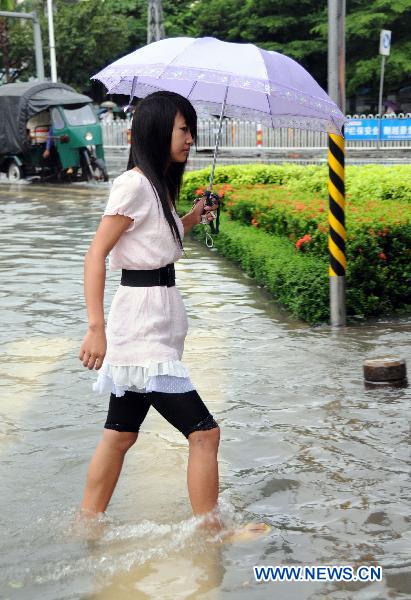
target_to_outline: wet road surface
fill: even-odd
[[[196,535],[186,489],[187,443],[154,411],[150,411],[137,444],[127,456],[123,473],[99,535],[92,541],[73,526],[89,460],[100,435],[108,400],[91,392],[94,374],[83,368],[77,356],[86,325],[82,286],[83,257],[97,226],[107,198],[107,185],[0,185],[1,217],[0,263],[4,281],[0,294],[1,317],[0,494],[2,513],[0,528],[0,597],[32,600],[184,598],[217,599],[379,599],[411,597],[409,438],[410,389],[365,389],[362,378],[362,360],[391,353],[409,359],[410,322],[405,319],[364,324],[334,332],[328,327],[312,328],[287,316],[268,295],[234,265],[193,242],[186,241],[187,256],[177,264],[177,283],[186,304],[190,326],[183,359],[200,394],[221,425],[220,466],[221,510],[229,522],[265,521],[273,527],[269,534],[255,541],[230,545]],[[254,583],[253,565],[382,565],[383,582]],[[106,308],[118,284],[118,273],[108,274]]]

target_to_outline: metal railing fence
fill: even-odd
[[[249,149],[259,147],[269,149],[281,148],[286,149],[327,149],[328,137],[326,133],[296,129],[284,127],[275,129],[264,126],[259,126],[256,122],[243,121],[232,119],[225,119],[223,122],[220,147],[225,148]],[[110,122],[102,122],[103,138],[104,147],[126,147],[128,143],[127,132],[130,126],[130,120],[117,120]],[[216,136],[218,129],[218,119],[199,119],[198,124],[197,149],[200,150],[214,148]],[[356,141],[346,140],[346,148],[377,148],[378,142],[373,140]],[[379,148],[411,148],[411,141],[394,140],[392,141],[379,141]],[[382,119],[399,118],[411,118],[411,113],[384,115]],[[379,115],[347,115],[351,119],[361,119],[378,118]],[[257,143],[257,134],[259,127],[262,135],[261,142]]]

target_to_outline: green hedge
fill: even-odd
[[[350,313],[368,316],[373,316],[393,311],[411,302],[410,294],[411,262],[411,230],[410,209],[407,204],[393,200],[389,202],[367,201],[347,208],[347,241],[346,245],[347,267],[347,303]],[[226,201],[226,211],[230,218],[241,222],[246,225],[252,225],[272,234],[286,236],[295,243],[299,252],[328,259],[328,239],[327,212],[321,199],[300,194],[297,201],[285,190],[264,186],[264,188],[245,188],[231,193]]]
[[[246,272],[268,288],[275,298],[289,309],[292,314],[313,323],[327,320],[329,316],[328,300],[327,195],[323,188],[327,180],[327,167],[286,165],[221,166],[216,172],[216,189],[225,195],[221,232],[215,239],[215,245],[224,255],[240,263]],[[347,311],[349,315],[368,317],[391,313],[410,304],[410,266],[411,228],[408,203],[411,197],[411,167],[381,167],[370,166],[348,168],[349,190],[357,190],[355,198],[347,196]],[[181,210],[185,213],[191,206],[193,197],[205,187],[208,181],[209,169],[186,174],[181,196]],[[203,236],[202,228],[195,228],[195,237]],[[372,187],[374,200],[369,198]],[[383,172],[378,180],[377,173]]]
[[[327,262],[317,258],[295,254],[293,245],[286,239],[269,235],[249,227],[228,220],[226,216],[222,214],[220,234],[214,237],[214,245],[222,254],[240,265],[245,272],[268,290],[278,302],[286,307],[292,315],[313,324],[329,320],[329,286],[327,272]],[[193,231],[194,237],[200,240],[204,240],[204,228],[196,227]]]
[[[236,187],[244,185],[264,184],[285,185],[294,192],[311,192],[327,199],[327,185],[328,167],[324,165],[310,165],[304,166],[292,164],[271,165],[254,164],[250,165],[234,165],[217,167],[215,173],[214,184],[230,184]],[[366,165],[362,166],[346,166],[346,186],[347,198],[352,198],[357,201],[368,200],[388,200],[393,199],[411,202],[411,165],[382,166],[378,165]],[[184,180],[184,186],[181,197],[182,202],[187,201],[198,188],[203,188],[208,185],[211,169],[207,168],[198,171],[186,173]]]

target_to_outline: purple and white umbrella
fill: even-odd
[[[162,90],[174,91],[188,98],[195,107],[199,116],[220,114],[220,127],[215,149],[210,189],[211,187],[223,116],[253,121],[273,127],[287,127],[323,131],[341,135],[342,127],[346,119],[337,106],[304,68],[291,58],[279,53],[262,49],[254,45],[224,42],[212,37],[199,38],[179,37],[164,39],[147,45],[125,56],[103,69],[92,78],[101,81],[111,94],[124,94],[141,98],[155,91]]]

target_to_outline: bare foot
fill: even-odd
[[[72,529],[73,534],[86,541],[95,541],[101,538],[107,526],[107,521],[105,513],[98,513],[82,508],[76,514]]]
[[[197,528],[201,531],[208,533],[214,534],[218,533],[223,529],[223,525],[220,518],[218,514],[213,511],[203,516],[200,522],[198,523]]]
[[[242,525],[235,529],[230,531],[223,535],[222,543],[233,543],[253,540],[267,534],[271,531],[272,527],[265,523],[261,522],[262,523],[249,523]]]

